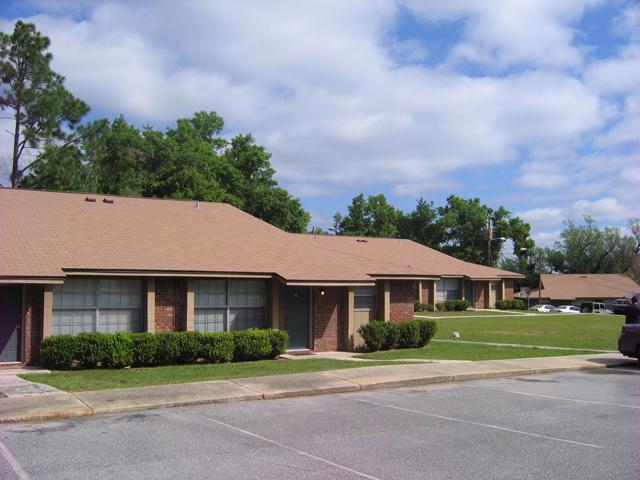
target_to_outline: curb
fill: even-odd
[[[364,374],[360,380],[348,377],[349,372],[354,373],[352,369],[268,377],[256,377],[180,384],[182,395],[173,393],[173,400],[167,394],[175,385],[164,385],[123,389],[55,394],[55,401],[51,404],[54,395],[49,394],[28,398],[37,413],[19,413],[21,406],[16,406],[16,414],[0,415],[0,423],[33,422],[111,413],[118,413],[163,408],[185,407],[197,405],[258,400],[268,400],[354,392],[386,388],[396,388],[476,380],[610,368],[632,364],[629,360],[621,358],[605,364],[592,363],[588,364],[531,368],[511,368],[503,365],[503,369],[464,373],[417,374],[408,378],[376,381],[373,369],[381,367],[366,367],[365,372],[370,374],[368,380]],[[137,403],[130,400],[133,395],[147,399]],[[155,395],[159,398],[154,401],[151,397]],[[2,399],[1,408],[7,399]],[[38,403],[43,404],[38,412]],[[57,407],[56,403],[63,404]]]

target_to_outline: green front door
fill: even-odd
[[[308,349],[310,337],[310,287],[287,287],[285,297],[285,320],[286,326],[289,336],[289,342],[288,349]]]

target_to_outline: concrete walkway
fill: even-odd
[[[475,341],[456,340],[444,339],[431,339],[432,342],[452,343],[486,345],[488,346],[507,347],[524,348],[537,349],[550,350],[591,352],[598,353],[615,353],[618,351],[612,350],[607,350],[583,348],[577,348],[561,347],[537,345],[518,344]]]
[[[200,404],[272,399],[347,392],[378,388],[420,385],[458,381],[603,368],[622,365],[635,365],[637,361],[628,359],[618,354],[589,355],[464,362],[430,363],[366,367],[310,373],[235,379],[121,389],[68,393],[47,387],[36,393],[27,393],[0,398],[0,422],[35,421],[59,418]]]

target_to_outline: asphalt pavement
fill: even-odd
[[[640,476],[640,369],[636,364],[622,367],[420,386],[263,401],[203,405],[75,418],[39,423],[17,423],[0,425],[0,478],[69,479],[193,478],[274,479],[598,479],[637,480]]]

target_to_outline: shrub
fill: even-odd
[[[367,324],[362,325],[358,328],[358,332],[362,337],[365,343],[365,345],[368,351],[378,351],[385,345],[387,338],[387,333],[386,322],[382,321],[372,321]]]
[[[157,354],[160,342],[156,334],[145,332],[132,334],[133,365],[138,366],[147,366],[154,365],[157,361]]]
[[[435,306],[437,311],[445,311],[445,303],[443,302],[437,302]]]
[[[525,310],[525,304],[523,300],[517,299],[511,299],[507,300],[502,300],[496,301],[496,309],[510,309]]]
[[[246,330],[248,331],[205,333],[196,332],[138,333],[119,332],[114,334],[92,333],[83,333],[76,336],[66,335],[51,336],[42,341],[41,354],[43,366],[54,369],[85,368],[120,368],[131,365],[139,366],[166,365],[185,363],[195,363],[201,358],[206,362],[220,363],[234,361],[247,361],[274,358],[286,350],[289,336],[286,331],[262,330]]]
[[[418,323],[414,320],[415,321],[409,321],[403,322],[399,324],[399,328],[398,345],[401,348],[412,348],[417,347],[420,341],[420,327]]]
[[[186,332],[178,332],[174,334],[178,337],[178,343],[180,351],[178,359],[179,362],[184,364],[193,363],[201,356],[202,346],[202,333],[195,331],[190,331]]]
[[[388,350],[394,347],[398,343],[400,334],[400,324],[393,322],[383,322],[386,331],[381,348],[383,350]]]
[[[258,360],[272,358],[272,350],[271,336],[268,330],[264,330],[251,329],[249,330],[237,331],[233,334],[235,342],[235,346],[233,358],[234,361],[245,361]]]
[[[121,368],[129,366],[133,363],[133,345],[132,334],[127,332],[120,332],[113,334],[107,334],[103,335],[104,347],[104,353],[103,366],[107,368]]]
[[[425,311],[429,312],[433,312],[434,310],[435,309],[433,304],[425,304]]]
[[[178,332],[169,332],[165,333],[159,333],[155,334],[158,340],[158,347],[156,355],[156,361],[158,364],[167,365],[176,364],[180,357],[180,341],[178,336]]]
[[[204,333],[201,337],[201,350],[200,355],[206,362],[217,363],[227,363],[233,360],[235,345],[233,334],[226,332],[218,332],[214,333]]]
[[[84,332],[79,334],[74,338],[77,345],[77,358],[79,362],[79,366],[83,368],[95,368],[100,365],[104,365],[108,346],[108,336],[101,333],[96,333]]]
[[[457,299],[455,300],[446,300],[444,303],[444,310],[449,311],[464,311],[470,306],[470,302],[465,299]]]
[[[78,357],[78,343],[77,338],[71,335],[58,335],[45,338],[41,344],[40,353],[42,365],[46,368],[64,370],[69,369],[74,366]]]
[[[525,303],[523,300],[519,299],[512,299],[512,309],[523,310],[525,309]]]
[[[271,354],[273,358],[284,353],[288,344],[289,338],[288,333],[284,330],[270,330],[272,350]]]
[[[428,344],[435,334],[437,330],[437,324],[433,321],[425,319],[417,319],[412,321],[418,325],[419,331],[419,338],[418,347],[423,347]]]
[[[415,301],[414,304],[414,311],[416,312],[420,312],[427,311],[428,309],[428,305],[419,301]]]

